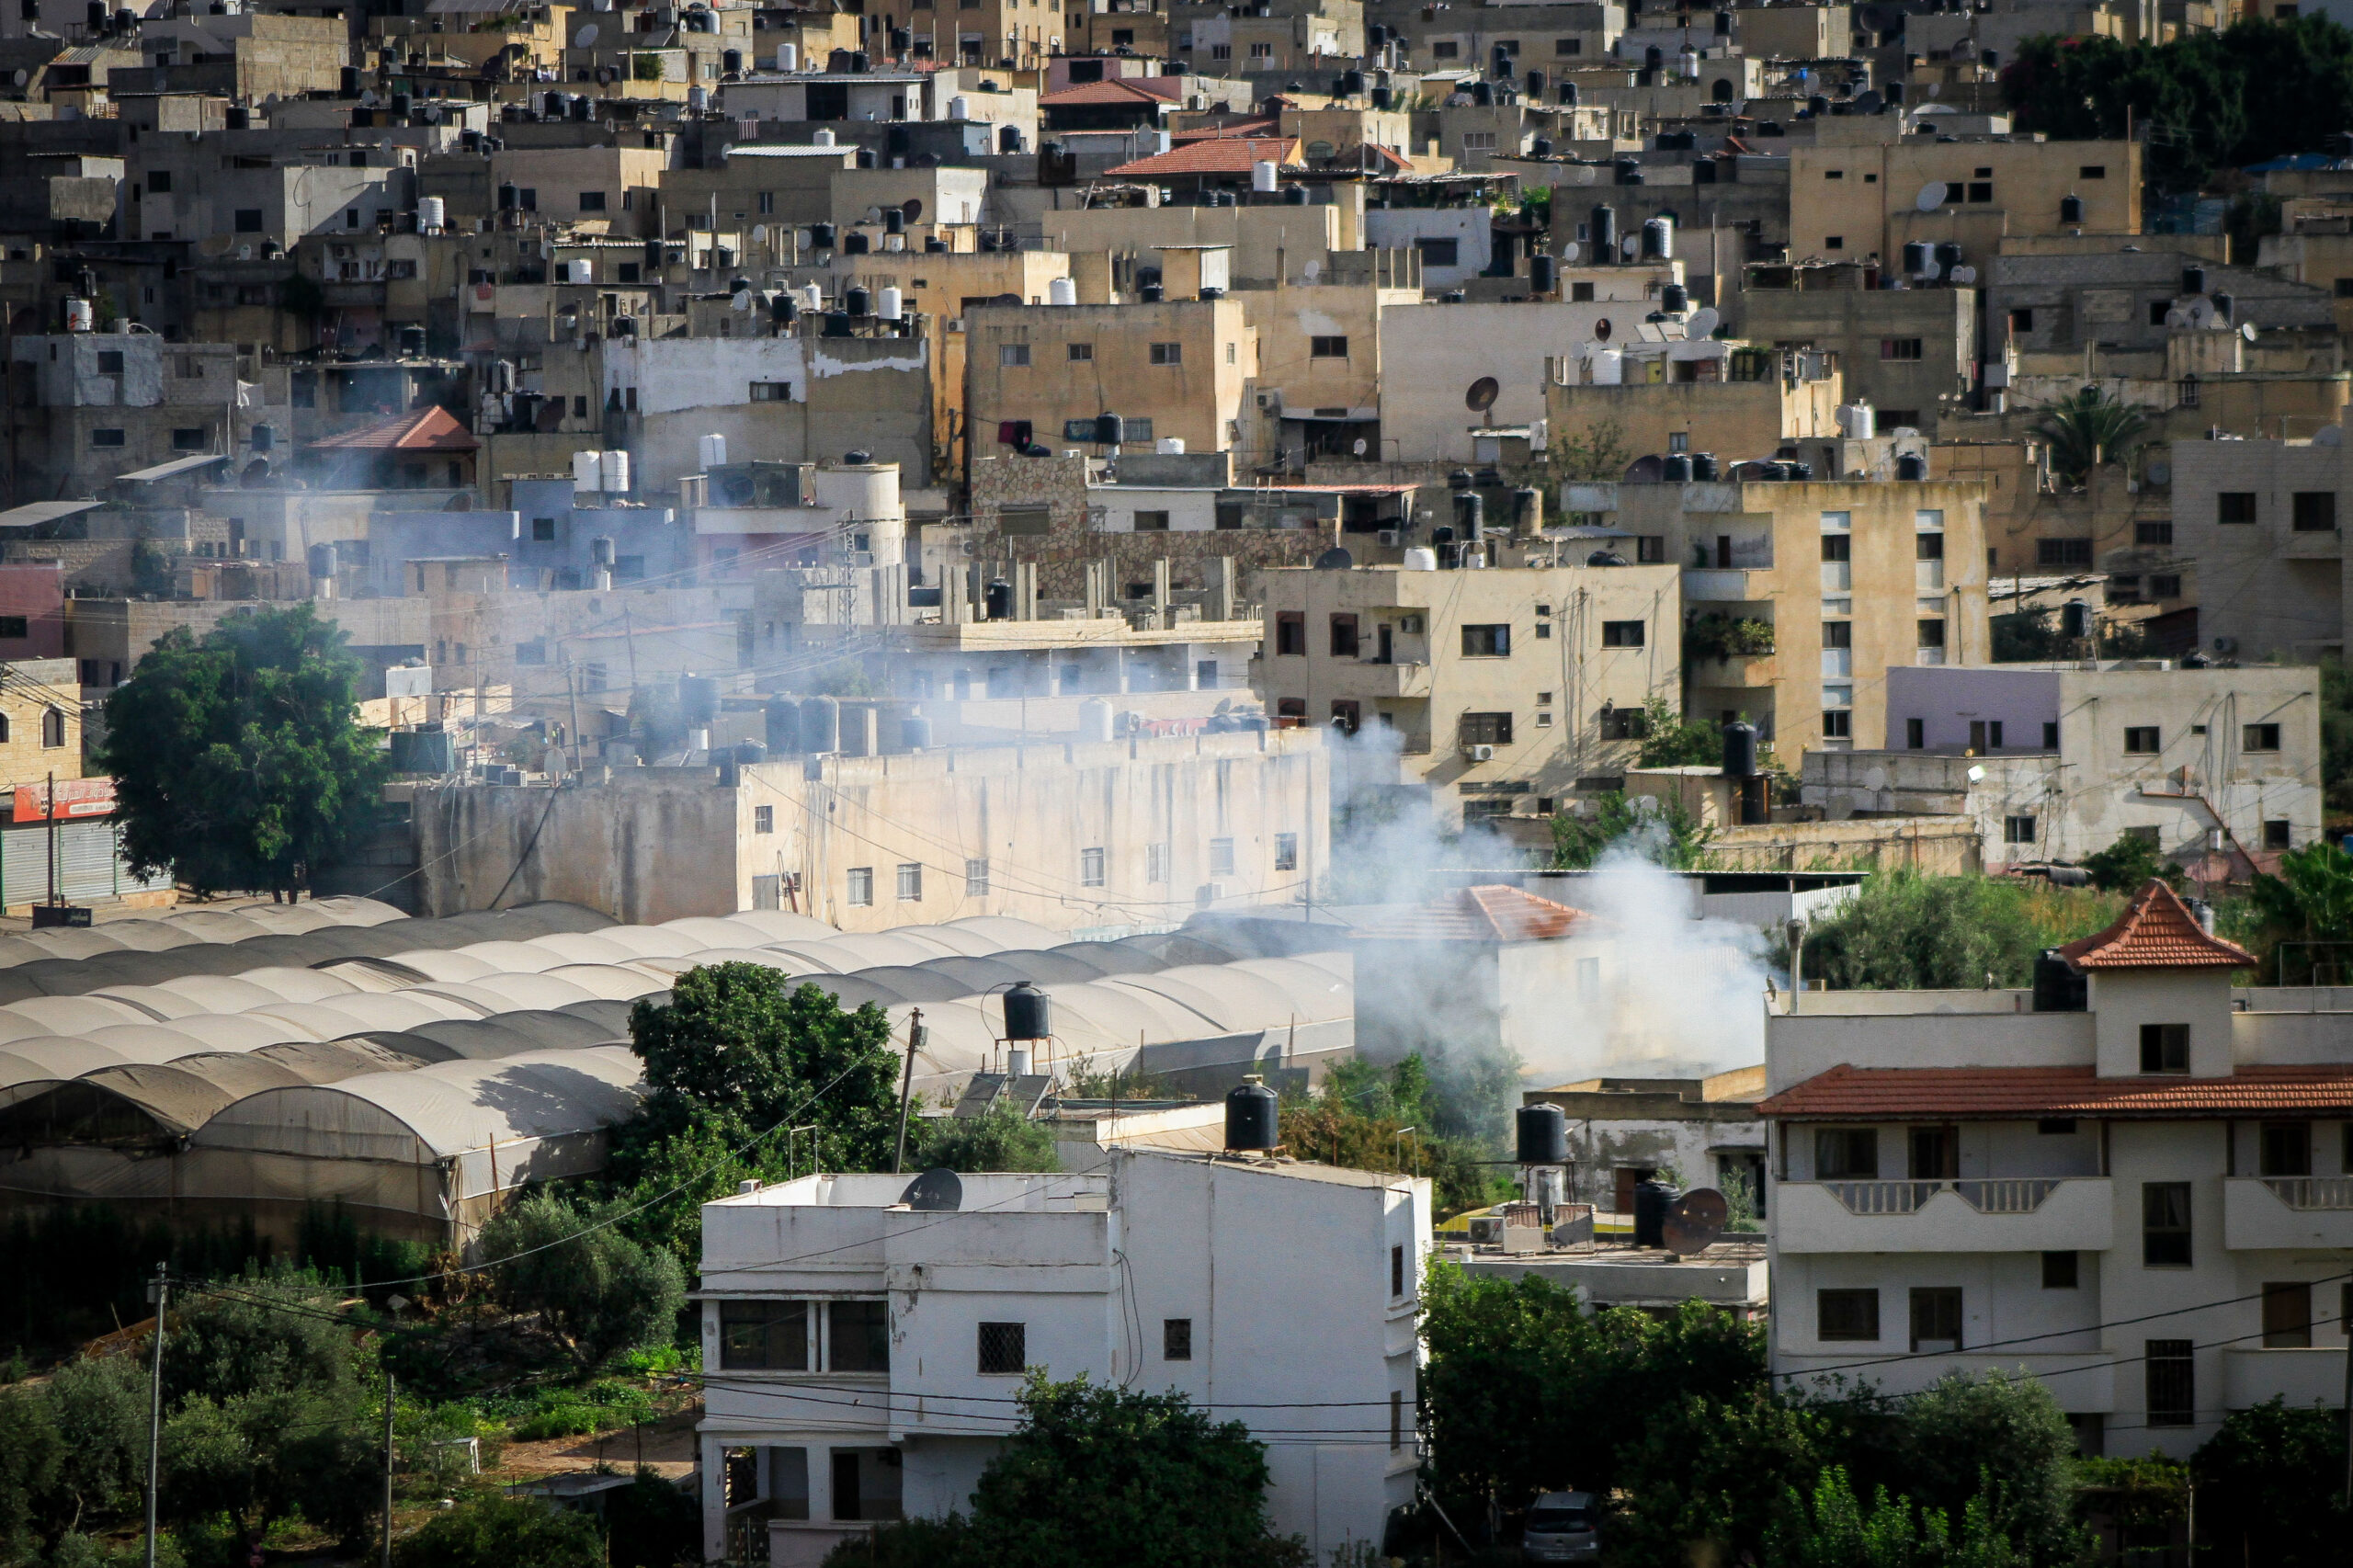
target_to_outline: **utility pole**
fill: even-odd
[[[168,1286],[168,1263],[159,1261],[152,1293],[155,1307],[151,1379],[150,1448],[146,1491],[145,1543],[144,1553],[145,1568],[155,1568],[157,1545],[158,1487],[159,1483],[162,1371]]]
[[[625,638],[631,672],[631,687],[633,699],[637,691],[639,677],[634,648],[633,629],[629,607],[625,605],[623,612]]]
[[[385,1381],[384,1415],[384,1476],[381,1549],[381,1568],[391,1568],[394,1451],[393,1432],[396,1390],[396,1381],[388,1370]]]
[[[923,1007],[914,1007],[906,1016],[906,1067],[899,1075],[899,1149],[889,1158],[892,1175],[899,1175],[906,1166],[906,1106],[915,1091],[915,1052],[923,1048]],[[2346,1387],[2353,1387],[2353,1371],[2346,1375]],[[2353,1360],[2345,1365],[2353,1367]]]
[[[570,703],[574,775],[580,774],[585,767],[578,700],[577,667],[567,659],[565,665]]]

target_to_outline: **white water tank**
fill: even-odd
[[[573,472],[576,489],[592,491],[601,488],[601,471],[600,453],[591,450],[577,450],[573,453]]]
[[[1078,722],[1079,737],[1082,742],[1109,742],[1113,737],[1114,710],[1111,702],[1100,696],[1084,699],[1079,706]]]
[[[1176,437],[1158,437],[1155,441],[1155,452],[1160,455],[1183,455],[1185,449],[1184,439]]]
[[[624,450],[612,450],[600,453],[600,471],[603,489],[609,494],[626,494],[631,488],[629,453]]]
[[[1694,79],[1699,75],[1699,55],[1694,51],[1687,49],[1678,55],[1678,73],[1684,79]]]
[[[1615,349],[1602,349],[1594,354],[1588,361],[1591,373],[1591,384],[1614,386],[1623,384],[1623,353]]]
[[[878,290],[875,309],[878,319],[895,322],[903,318],[903,294],[901,290],[894,286],[885,286]]]
[[[1408,547],[1403,552],[1401,569],[1405,571],[1434,572],[1438,569],[1436,551],[1429,547]]]
[[[699,453],[700,464],[706,472],[712,469],[724,466],[727,460],[726,437],[722,434],[713,433],[701,436],[699,440]]]
[[[1074,281],[1067,278],[1055,278],[1049,280],[1048,290],[1048,304],[1057,306],[1073,306],[1077,303]]]
[[[813,312],[822,310],[824,306],[824,297],[821,286],[811,282],[800,290],[800,302],[803,309]]]
[[[775,68],[782,73],[792,73],[798,69],[798,51],[795,43],[779,43],[775,50]]]
[[[1840,405],[1836,415],[1838,428],[1847,439],[1869,440],[1875,437],[1875,412],[1869,404],[1859,403]]]
[[[420,229],[426,233],[439,233],[446,226],[446,199],[437,196],[426,196],[418,199],[418,219]]]
[[[819,129],[813,135],[813,145],[822,147],[831,147],[836,144],[835,133],[829,129]]]
[[[690,113],[699,117],[705,111],[708,104],[708,89],[699,85],[693,85],[688,88],[688,106]]]
[[[948,110],[948,119],[952,121],[965,121],[971,119],[969,99],[961,95],[950,98]]]
[[[1274,193],[1279,187],[1279,165],[1273,161],[1260,160],[1253,163],[1252,173],[1252,190],[1261,193]]]
[[[69,297],[65,301],[65,321],[68,333],[87,333],[94,330],[95,317],[92,302],[86,299]]]

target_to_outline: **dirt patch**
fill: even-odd
[[[696,1469],[698,1458],[695,1426],[702,1413],[699,1403],[633,1427],[625,1426],[591,1437],[574,1436],[531,1442],[508,1442],[503,1445],[496,1477],[513,1482],[539,1475],[595,1469],[601,1462],[627,1473],[641,1462],[670,1480],[683,1479]]]

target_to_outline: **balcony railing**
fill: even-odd
[[[1985,1179],[1833,1182],[1824,1184],[1848,1211],[1859,1215],[1915,1214],[1935,1193],[1949,1189],[1978,1212],[1985,1214],[2019,1214],[2035,1212],[2061,1183],[2055,1178],[1991,1178]],[[2326,1182],[2319,1185],[2353,1187],[2353,1183]]]
[[[2353,1177],[2296,1177],[2265,1178],[2264,1185],[2290,1210],[2305,1211],[2353,1210]]]

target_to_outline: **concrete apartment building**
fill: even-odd
[[[780,907],[856,932],[985,915],[1013,915],[1060,930],[1168,924],[1192,910],[1301,901],[1326,869],[1330,762],[1319,730],[1283,730],[911,751],[877,704],[845,704],[841,752],[742,767],[622,767],[581,788],[460,785],[416,792],[421,907],[444,914],[483,907],[513,872],[509,898],[566,900],[640,921]]]
[[[1959,243],[1964,263],[1984,271],[2010,235],[2064,234],[2073,228],[2101,235],[2135,236],[2141,230],[2142,148],[2136,142],[2063,142],[2002,136],[1937,135],[1935,116],[1889,114],[1818,119],[1813,144],[1790,147],[1790,259],[1801,262],[1878,258],[1892,267],[1907,242]]]
[[[1818,747],[1844,748],[1883,731],[1887,672],[1898,667],[1984,662],[1990,654],[1981,485],[1941,482],[1846,481],[1834,483],[1573,483],[1563,487],[1563,509],[1625,534],[1618,548],[1628,559],[1680,564],[1685,628],[1685,712],[1715,722],[1741,718],[1757,725],[1785,762]],[[1700,655],[1692,651],[1693,630],[1744,620],[1766,622],[1771,652]]]
[[[748,1555],[783,1568],[813,1568],[830,1550],[883,1521],[960,1512],[1016,1419],[1010,1404],[1027,1370],[1184,1393],[1212,1416],[1269,1429],[1267,1506],[1277,1533],[1302,1537],[1318,1562],[1380,1546],[1391,1513],[1412,1503],[1421,1453],[1414,1419],[1419,1286],[1431,1221],[1428,1181],[1302,1163],[1183,1153],[1131,1144],[1086,1175],[968,1175],[953,1212],[909,1211],[904,1176],[824,1175],[761,1187],[704,1206],[701,1310],[708,1395],[699,1429],[706,1558]]]
[[[235,348],[228,344],[173,343],[152,332],[125,331],[110,333],[73,333],[13,338],[14,362],[29,368],[35,401],[10,410],[19,494],[85,495],[109,480],[174,460],[234,449],[236,436],[222,429],[239,403]]]
[[[1126,421],[1124,442],[1146,449],[1161,439],[1180,439],[1188,452],[1218,451],[1233,446],[1256,414],[1245,393],[1258,367],[1258,336],[1241,301],[1223,296],[1111,305],[982,305],[966,314],[968,427],[993,437],[1003,426],[1027,424],[1034,440],[1056,450],[1095,445],[1090,424],[1102,413],[1119,414]],[[1085,436],[1065,435],[1065,426],[1084,420],[1091,428]],[[1223,261],[1223,247],[1203,255]],[[1201,287],[1223,289],[1204,275]]]
[[[1381,774],[1351,782],[1422,793],[1441,825],[1473,818],[1546,814],[1576,790],[1612,788],[1640,750],[1645,702],[1657,696],[1673,700],[1683,676],[1677,573],[1669,565],[1575,566],[1436,571],[1396,566],[1272,569],[1260,574],[1267,629],[1258,682],[1275,714],[1353,733],[1377,731],[1395,747],[1367,750],[1365,767]]]
[[[2032,991],[1813,993],[1768,1020],[1768,1090],[1758,1110],[1771,1124],[1772,1370],[1800,1388],[1837,1368],[1898,1397],[1953,1372],[2024,1371],[2043,1381],[2091,1453],[2189,1455],[2227,1414],[2280,1396],[2291,1406],[2340,1403],[2345,1362],[2341,1277],[2353,1238],[2353,1177],[2343,1131],[2353,1117],[2353,1074],[2339,991],[2234,989],[2232,975],[2255,960],[2201,930],[2199,920],[2163,883],[2151,883],[2111,928],[2066,946]]]
[[[2249,661],[2277,657],[2301,663],[2344,652],[2347,642],[2344,530],[2353,483],[2341,425],[2329,425],[2312,439],[2244,438],[2177,440],[2171,445],[2173,553],[2194,565],[2200,644],[2218,655]]]
[[[1933,437],[1943,410],[1965,407],[1977,384],[1977,290],[1967,288],[1880,289],[1859,262],[1829,266],[1751,265],[1740,269],[1740,288],[1723,305],[1727,333],[1764,347],[1816,348],[1836,353],[1845,398],[1872,406],[1879,428],[1912,427]]]
[[[2096,342],[2103,357],[2165,349],[2178,324],[2168,324],[2177,309],[2198,300],[2228,297],[2227,321],[2263,331],[2333,326],[2334,308],[2330,285],[2298,281],[2268,269],[2229,266],[2159,236],[2128,238],[2099,233],[2078,237],[2033,235],[2006,242],[2002,254],[1980,262],[1992,346],[1997,352],[2005,339],[2019,355],[2064,354],[2080,358],[2086,345]]]
[[[1845,396],[1836,357],[1815,350],[1772,349],[1712,338],[1686,339],[1680,327],[1644,323],[1611,346],[1589,338],[1571,356],[1547,360],[1542,390],[1549,432],[1557,439],[1614,427],[1633,458],[1709,451],[1727,466],[1752,459],[1764,459],[1797,443],[1839,439],[1838,409]],[[1804,454],[1825,479],[1844,472],[1844,464],[1820,465],[1817,451]]]
[[[2272,869],[2279,853],[2311,844],[2323,833],[2317,670],[2261,665],[2193,670],[2139,660],[2104,665],[1892,668],[1886,673],[1886,734],[1879,748],[1808,753],[1803,765],[1803,800],[1836,819],[1859,815],[1963,814],[1976,819],[1987,869],[2054,861],[2077,862],[2127,836],[2138,836],[2203,881]]]

